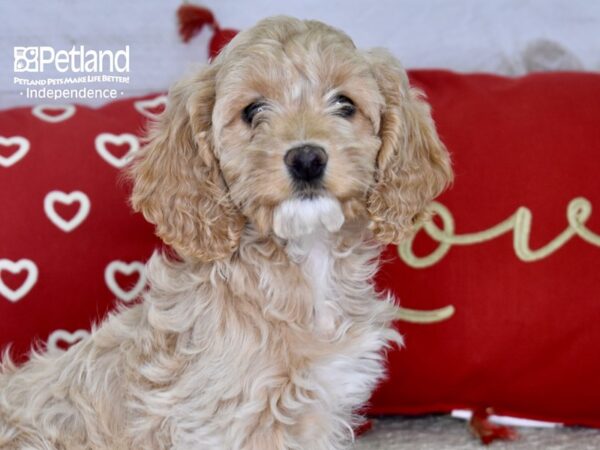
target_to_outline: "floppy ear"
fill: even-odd
[[[424,219],[427,206],[432,199],[442,192],[452,179],[452,173],[449,154],[437,135],[428,104],[423,100],[421,92],[410,87],[406,73],[398,61],[385,50],[374,50],[365,55],[371,64],[372,70],[385,101],[382,112],[380,131],[381,145],[376,162],[377,166],[375,183],[369,194],[367,206],[371,219],[371,227],[377,239],[384,243],[398,243],[414,230],[416,223]]]
[[[244,222],[243,217],[231,200],[212,148],[211,123],[212,110],[215,100],[214,76],[217,70],[216,66],[210,66],[192,79],[183,81],[174,86],[170,91],[166,110],[150,134],[148,143],[134,160],[130,170],[133,181],[131,202],[134,209],[141,212],[148,221],[156,225],[156,233],[182,256],[207,261],[221,259],[231,254],[237,247]]]

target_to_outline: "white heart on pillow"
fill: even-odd
[[[134,153],[139,150],[140,145],[137,137],[133,134],[125,133],[118,135],[110,133],[100,133],[95,140],[95,147],[100,156],[108,163],[117,168],[123,168],[132,158]],[[120,158],[115,156],[107,150],[106,145],[108,143],[118,145],[129,144],[129,150]]]
[[[58,345],[59,342],[65,342],[69,347],[77,343],[90,336],[90,332],[86,330],[82,329],[77,330],[72,333],[62,329],[58,329],[51,333],[48,339],[47,344],[47,349],[51,351],[62,350]]]
[[[28,259],[22,259],[16,262],[6,259],[0,259],[0,274],[2,270],[6,270],[14,274],[16,274],[24,270],[28,272],[26,278],[21,285],[21,286],[14,290],[5,285],[1,277],[0,278],[0,294],[10,301],[16,303],[28,294],[37,281],[38,277],[38,269],[35,263]]]
[[[142,291],[146,283],[144,263],[136,261],[130,263],[126,263],[120,260],[116,260],[107,265],[105,272],[105,280],[106,284],[113,294],[120,299],[126,302],[129,302],[135,299]],[[116,271],[126,275],[130,275],[136,271],[139,275],[138,281],[128,290],[124,290],[117,282],[115,276]]]
[[[60,229],[67,233],[73,230],[81,224],[87,217],[90,211],[91,205],[90,201],[87,195],[80,191],[74,191],[70,193],[55,190],[49,192],[44,199],[44,210],[50,221]],[[80,204],[78,211],[70,220],[66,220],[57,213],[55,207],[56,202],[66,204],[70,204],[74,202],[79,202]]]
[[[166,107],[167,99],[166,95],[162,95],[151,99],[145,100],[141,100],[134,102],[134,106],[137,111],[141,114],[151,119],[156,120],[160,117],[160,113],[158,114],[152,112],[151,109],[163,105]]]
[[[76,111],[75,106],[71,105],[36,105],[32,110],[32,114],[38,118],[44,121],[51,123],[56,123],[64,121],[68,119],[74,115]],[[50,114],[46,112],[48,110],[62,110],[61,114]]]
[[[30,149],[30,145],[29,141],[25,138],[21,136],[6,137],[0,136],[0,146],[4,146],[9,147],[17,144],[19,148],[13,153],[7,157],[0,155],[0,166],[9,167],[13,165],[22,159]]]

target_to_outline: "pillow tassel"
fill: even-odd
[[[184,42],[188,42],[197,34],[199,34],[206,24],[214,28],[218,27],[213,14],[209,9],[195,5],[188,4],[184,4],[178,8],[177,13],[179,28],[179,34]]]
[[[230,40],[237,34],[237,30],[231,29],[221,29],[212,12],[208,9],[200,6],[189,4],[183,4],[177,11],[179,27],[179,33],[183,41],[187,43],[207,25],[211,27],[214,32],[209,44],[209,57],[213,59]]]
[[[515,440],[518,436],[515,430],[509,427],[504,426],[491,423],[489,417],[494,413],[493,409],[488,407],[489,408],[481,408],[474,410],[468,425],[471,432],[485,445],[487,445],[496,440]]]

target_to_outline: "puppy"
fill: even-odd
[[[451,177],[449,156],[437,135],[428,109],[419,92],[411,88],[400,64],[385,51],[359,52],[347,35],[320,22],[280,17],[267,19],[237,36],[208,67],[170,89],[168,106],[130,170],[133,181],[132,205],[156,226],[156,232],[174,251],[174,255],[154,254],[146,267],[150,286],[140,303],[111,315],[89,338],[65,352],[33,356],[21,369],[6,361],[0,379],[0,447],[4,449],[278,449],[327,450],[349,448],[353,427],[360,423],[359,411],[384,373],[384,348],[401,338],[391,326],[396,311],[388,295],[378,294],[371,281],[378,267],[377,257],[383,244],[398,243],[424,215],[427,203],[445,188]]]

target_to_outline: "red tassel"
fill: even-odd
[[[221,50],[226,45],[231,41],[238,31],[231,29],[222,29],[216,28],[213,36],[210,42],[209,49],[209,54],[210,58],[214,58]]]
[[[369,419],[370,420],[366,420],[354,429],[354,435],[357,437],[361,436],[367,433],[372,430],[373,426],[373,421]]]
[[[184,42],[188,42],[193,37],[200,32],[205,25],[208,25],[214,28],[219,28],[212,12],[206,8],[194,5],[184,4],[177,9],[177,14],[179,26],[179,34]]]
[[[495,413],[492,408],[481,408],[474,411],[469,422],[469,426],[472,433],[481,440],[483,444],[487,445],[496,440],[515,440],[518,436],[515,430],[508,427],[494,424],[489,421],[489,416]]]
[[[183,41],[187,42],[202,30],[205,25],[212,27],[214,32],[209,44],[209,57],[213,59],[230,40],[237,34],[237,30],[229,29],[221,29],[212,12],[206,8],[194,5],[184,4],[177,9],[177,14],[179,26],[179,33]]]

